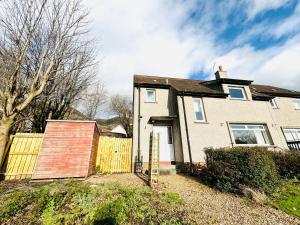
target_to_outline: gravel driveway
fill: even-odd
[[[287,225],[291,224],[296,225],[300,225],[300,220],[268,206],[263,206],[256,204],[245,198],[238,197],[233,195],[219,192],[200,183],[192,177],[177,175],[170,175],[166,176],[160,176],[159,180],[160,184],[157,191],[162,191],[177,192],[185,202],[182,206],[189,213],[191,220],[196,221],[197,224],[210,225],[210,224],[217,225]],[[115,182],[131,187],[139,187],[147,185],[142,179],[133,174],[117,174],[113,175],[95,176],[88,179],[89,182],[100,184],[99,183]]]

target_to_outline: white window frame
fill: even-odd
[[[279,108],[275,99],[276,98],[274,98],[269,101],[269,102],[271,106],[272,109],[278,109]]]
[[[193,98],[193,106],[194,110],[195,122],[206,122],[206,118],[204,110],[203,102],[201,98]],[[202,114],[202,118],[203,118],[202,120],[198,120],[197,118],[195,105],[195,101],[199,101],[200,105],[199,103],[200,107],[200,110]]]
[[[229,98],[233,100],[247,100],[247,98],[244,87],[229,86],[228,89],[229,94]],[[231,97],[230,94],[230,89],[232,89],[241,90],[243,95],[243,98],[239,98]]]
[[[282,129],[287,142],[289,142],[300,141],[300,128],[284,128]],[[291,136],[293,140],[290,139],[288,135],[290,135],[290,138]]]
[[[300,110],[300,99],[293,99],[293,103],[294,107],[296,110]],[[295,106],[297,105],[295,104],[299,104],[299,106]],[[297,102],[298,103],[296,103],[296,102]]]
[[[146,89],[146,103],[156,103],[156,90],[154,89]],[[150,92],[154,93],[154,100],[149,100],[148,96],[148,92]]]
[[[272,138],[269,132],[268,128],[266,124],[251,124],[235,123],[232,123],[228,124],[230,132],[231,137],[234,145],[237,146],[269,146],[273,145]],[[261,144],[237,144],[235,138],[233,130],[260,130],[264,131],[264,138],[266,142],[267,143]],[[256,126],[260,126],[264,128],[262,129],[249,129],[249,127],[253,127]],[[235,128],[233,129],[231,126],[244,126],[245,128],[246,129],[240,128],[241,129]]]

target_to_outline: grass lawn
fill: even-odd
[[[271,205],[291,215],[293,215],[300,218],[300,182],[296,180],[293,180],[286,182],[283,184],[275,191],[271,197]]]
[[[37,187],[25,187],[14,189],[1,190],[0,197],[0,224],[74,224],[191,224],[187,220],[187,213],[179,208],[182,202],[178,194],[169,192],[159,193],[153,191],[147,187],[131,189],[116,184],[94,185],[87,182],[77,181],[65,181],[63,182],[57,182]]]

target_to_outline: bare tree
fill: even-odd
[[[89,41],[87,38],[88,29],[87,12],[82,9],[81,0],[70,0],[66,1],[62,0],[5,0],[2,4],[0,10],[0,74],[1,78],[0,91],[0,165],[3,160],[3,156],[11,128],[15,124],[22,113],[44,90],[48,82],[54,82],[66,69],[70,68],[72,63],[75,63],[75,68],[81,66],[80,63],[70,60],[74,54],[80,52]]]
[[[90,86],[82,96],[82,100],[83,112],[88,119],[90,120],[94,120],[96,116],[99,111],[100,107],[106,102],[106,92],[105,87],[103,83],[99,81],[92,86]]]
[[[119,119],[121,124],[124,128],[127,134],[127,137],[132,137],[132,125],[131,127],[132,119],[132,102],[130,97],[126,96],[119,95],[115,95],[111,97],[110,104],[110,108],[113,113],[117,115]]]
[[[88,89],[92,88],[95,77],[94,56],[92,46],[84,46],[87,48],[82,50],[71,56],[73,58],[67,59],[71,62],[68,67],[57,73],[56,78],[48,82],[43,92],[39,97],[35,99],[29,107],[30,111],[32,127],[31,130],[34,132],[43,132],[46,126],[46,119],[63,119],[70,107],[80,101],[81,95]]]

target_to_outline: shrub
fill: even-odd
[[[287,179],[291,179],[295,178],[300,179],[300,153],[298,152],[292,152],[288,151],[290,152],[273,152],[272,155],[278,170],[279,175]]]
[[[218,149],[206,149],[206,159],[207,167],[205,177],[208,181],[208,182],[222,191],[239,192],[242,186],[246,186],[260,190],[269,193],[272,191],[279,179],[276,167],[271,153],[266,148],[258,147],[249,148],[241,147],[237,147],[230,149],[226,149],[222,148]]]

